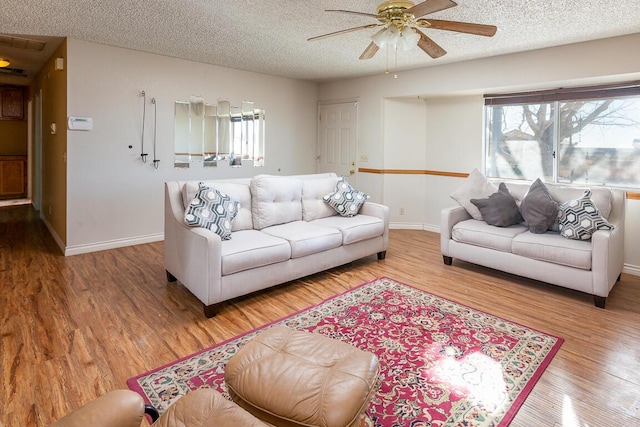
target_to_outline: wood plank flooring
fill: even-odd
[[[385,276],[545,332],[563,337],[566,341],[514,419],[511,426],[589,427],[640,426],[640,277],[624,274],[608,298],[606,311],[594,307],[591,296],[454,260],[453,266],[444,266],[439,250],[439,234],[424,231],[392,230],[386,259],[378,262],[374,256],[227,303],[215,318],[205,319],[201,303],[179,284],[166,282],[161,242],[64,258],[46,229],[30,206],[0,207],[0,422],[6,426],[45,426],[75,408],[115,388],[126,388],[126,379],[292,313],[376,277]]]

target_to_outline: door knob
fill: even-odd
[[[353,169],[349,171],[350,175],[354,175],[355,173],[355,169],[354,171]]]

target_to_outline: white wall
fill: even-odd
[[[423,169],[426,147],[424,143],[426,136],[426,129],[424,121],[426,107],[424,101],[419,99],[396,98],[383,100],[384,117],[394,117],[394,120],[385,121],[383,135],[385,168],[395,170],[418,170]],[[390,222],[397,227],[422,229],[423,220],[425,212],[425,201],[423,195],[425,191],[423,175],[412,175],[404,176],[391,174],[385,177],[383,191],[385,202],[395,208],[390,211]]]
[[[68,115],[94,118],[94,129],[88,132],[68,131],[67,172],[68,176],[67,254],[71,254],[163,239],[163,182],[171,180],[204,179],[251,176],[262,173],[277,174],[299,174],[315,172],[317,113],[317,84],[231,69],[71,39],[68,43]],[[187,170],[173,169],[174,100],[187,100],[192,95],[201,95],[209,102],[226,99],[238,104],[244,100],[254,101],[256,106],[266,110],[266,166],[262,168],[203,168],[200,163]],[[140,161],[143,99],[139,94],[143,89],[146,93],[148,102],[155,97],[157,104],[157,157],[160,161],[158,171],[152,166],[154,107],[147,102],[145,137],[145,150],[149,155],[146,165]],[[66,124],[59,123],[57,128],[64,130]]]
[[[360,162],[359,167],[375,169],[399,169],[396,153],[389,151],[389,126],[394,127],[401,119],[398,115],[415,114],[397,106],[397,98],[426,99],[423,122],[425,139],[417,142],[411,168],[449,172],[469,172],[475,167],[482,168],[482,134],[483,94],[635,80],[640,79],[640,55],[630,55],[640,44],[640,34],[631,35],[471,61],[443,65],[398,73],[398,79],[382,74],[377,76],[320,84],[319,99],[323,101],[347,98],[359,98],[359,154],[368,157],[368,162]],[[407,188],[424,189],[424,213],[421,220],[424,229],[439,230],[440,210],[454,202],[447,195],[460,184],[460,178],[431,175],[407,175],[362,173],[357,180],[361,189],[390,206],[394,225],[400,228],[405,220],[407,228],[415,228],[414,218],[396,216],[402,203],[406,203]],[[640,274],[640,221],[640,201],[628,199],[627,208],[625,255],[625,271]],[[422,166],[416,165],[415,161],[426,151]],[[410,129],[420,128],[414,122]]]

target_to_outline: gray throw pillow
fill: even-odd
[[[487,199],[470,199],[471,203],[478,207],[486,223],[495,226],[502,227],[506,227],[517,224],[523,221],[522,217],[514,198],[505,184],[501,182],[498,188],[498,192],[491,194]]]
[[[483,220],[482,215],[478,208],[469,201],[473,198],[479,199],[477,198],[487,197],[497,191],[497,189],[477,168],[472,170],[472,171],[464,181],[462,185],[450,194],[450,197],[459,203],[468,212],[470,216],[477,220]]]
[[[552,227],[557,218],[558,210],[558,203],[552,197],[549,191],[542,181],[538,178],[532,184],[523,199],[520,205],[520,212],[531,233],[538,234],[544,234],[548,229],[552,229]]]

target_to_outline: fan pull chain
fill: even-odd
[[[156,154],[156,139],[157,117],[157,106],[156,99],[152,97],[151,102],[154,106],[154,122],[153,143],[153,154],[154,158],[153,163],[155,169],[158,169],[160,160],[157,159]]]
[[[394,76],[393,74],[394,79],[397,79],[398,77],[397,71],[398,69],[397,65],[398,51],[397,45],[395,46],[394,47],[395,59],[394,72]]]
[[[387,43],[386,50],[386,61],[385,70],[385,74],[389,74],[389,46]]]
[[[143,98],[143,108],[142,127],[141,148],[141,153],[140,155],[143,163],[147,163],[146,162],[147,153],[144,152],[144,135],[145,131],[146,109],[146,94],[144,90],[140,93]]]

